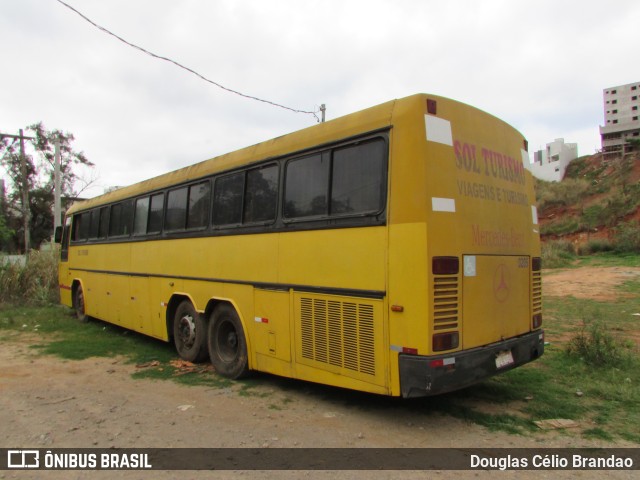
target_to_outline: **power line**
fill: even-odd
[[[158,55],[128,41],[96,23],[70,5],[61,0],[56,1],[71,10],[96,28],[129,46],[156,59],[167,61],[209,83],[228,92],[238,95],[242,97],[272,105],[281,108],[297,113],[301,113],[313,115],[319,122],[320,120],[314,111],[306,111],[285,106],[271,101],[248,95],[226,87],[210,79],[170,58]]]

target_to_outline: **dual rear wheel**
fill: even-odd
[[[182,359],[192,362],[199,362],[205,360],[208,355],[217,373],[228,378],[235,379],[242,378],[248,374],[248,357],[246,340],[242,325],[234,308],[227,304],[220,304],[214,309],[207,323],[188,300],[184,300],[176,310],[173,325],[173,333],[176,350]]]

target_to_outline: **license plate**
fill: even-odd
[[[514,362],[513,356],[511,351],[504,351],[499,353],[496,357],[495,361],[497,369],[501,369],[513,364]]]

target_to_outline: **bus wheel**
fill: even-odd
[[[89,318],[85,311],[85,301],[82,286],[78,285],[75,291],[73,301],[73,307],[75,311],[75,315],[80,322],[87,322]]]
[[[249,372],[246,340],[241,323],[234,309],[229,305],[224,304],[219,306],[214,310],[209,323],[208,348],[211,361],[216,371],[224,377],[235,379],[245,377]]]
[[[185,360],[191,362],[198,362],[203,361],[206,357],[206,328],[202,317],[195,309],[190,301],[183,301],[177,308],[173,324],[173,334],[175,347],[180,357]]]

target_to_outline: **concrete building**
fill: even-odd
[[[603,103],[605,124],[600,129],[602,152],[607,153],[625,153],[631,150],[629,143],[632,139],[640,140],[640,81],[630,84],[607,88],[603,92]]]
[[[539,179],[549,181],[562,181],[567,167],[570,162],[578,157],[578,147],[576,143],[565,144],[563,138],[558,138],[554,142],[546,144],[546,149],[534,152],[534,161],[531,167],[532,174]]]

